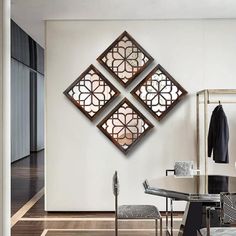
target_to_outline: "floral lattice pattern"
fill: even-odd
[[[97,59],[105,68],[109,72],[125,87],[129,85],[153,60],[153,59],[129,34],[125,31],[122,35],[117,38]]]
[[[143,81],[142,81],[135,87],[131,93],[149,110],[154,117],[160,120],[178,103],[183,96],[187,94],[186,90],[160,65],[159,65],[151,71],[146,77]]]
[[[67,88],[64,93],[70,100],[74,104],[91,120],[93,120],[95,116],[103,110],[113,99],[120,94],[120,92],[92,65],[91,64],[86,71],[80,75],[78,79]]]
[[[153,126],[150,121],[149,121],[125,98],[107,115],[105,119],[98,124],[98,128],[119,148],[122,152],[126,154],[134,144],[144,136]]]

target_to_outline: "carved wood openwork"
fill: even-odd
[[[149,120],[145,117],[125,98],[96,126],[120,149],[123,153],[127,154],[131,147],[147,133],[153,126]]]
[[[109,103],[117,97],[120,93],[93,65],[90,65],[88,69],[87,69],[80,75],[78,79],[71,84],[64,92],[64,93],[74,105],[75,105],[92,121],[96,115],[100,113]]]
[[[97,59],[101,65],[103,65],[105,69],[125,87],[126,87],[146,68],[153,60],[153,58],[134,40],[132,36],[125,32],[120,35]]]
[[[137,98],[144,106],[156,119],[161,120],[180,100],[183,96],[187,94],[187,91],[167,72],[161,65],[157,65],[146,77],[146,78],[137,85],[132,91],[133,96]]]

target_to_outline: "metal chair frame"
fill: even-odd
[[[115,236],[118,236],[118,220],[127,220],[123,218],[119,218],[118,215],[118,200],[119,188],[119,184],[118,180],[117,171],[116,171],[113,177],[113,191],[115,198]],[[158,220],[160,220],[160,236],[162,236],[162,217],[158,218],[153,218],[155,221],[155,236],[158,236]],[[126,219],[132,220],[137,220],[137,218],[128,218]],[[139,217],[138,219],[140,219]],[[145,219],[144,217],[143,219]]]
[[[225,223],[224,220],[224,198],[222,198],[226,195],[235,195],[236,197],[236,193],[225,193],[225,192],[220,194],[220,207],[206,207],[206,224],[207,232],[207,236],[210,236],[211,234],[211,220],[210,222],[211,211],[218,209],[220,209],[220,226],[225,227],[223,226],[228,226],[234,224],[235,226],[236,222],[234,223]]]
[[[171,226],[170,224],[171,230],[171,236],[173,235],[173,200],[174,199],[170,198],[170,212]],[[168,232],[169,224],[168,222],[169,218],[169,206],[168,208],[169,202],[167,196],[166,198],[166,229]],[[175,176],[175,169],[167,169],[166,172],[166,176],[168,176],[170,172],[173,172]]]

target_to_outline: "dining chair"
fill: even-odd
[[[160,222],[160,236],[162,236],[162,218],[160,213],[156,206],[152,205],[118,205],[119,185],[118,175],[116,170],[113,176],[113,193],[115,197],[115,236],[118,236],[118,221],[119,219],[124,220],[133,220],[142,219],[144,220],[151,219],[155,220],[155,235],[157,236],[158,234],[158,219]]]
[[[216,210],[218,208],[212,207],[207,207],[206,210],[206,228],[204,228],[199,231],[198,230],[198,235],[203,236],[235,236],[236,234],[236,227],[229,227],[235,225],[236,225],[236,193],[221,193],[220,196],[220,221],[221,227],[211,227],[210,220],[211,212],[212,210]]]

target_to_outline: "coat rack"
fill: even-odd
[[[197,167],[199,170],[201,165],[200,142],[200,104],[204,104],[204,120],[203,118],[204,126],[204,174],[207,175],[208,173],[208,138],[207,140],[209,124],[208,115],[208,105],[211,104],[236,104],[236,100],[228,100],[226,101],[217,99],[217,100],[211,99],[211,95],[217,96],[230,95],[236,95],[236,89],[206,89],[198,92],[197,91],[196,98],[196,115],[197,121],[196,119],[197,140],[197,149],[196,147],[197,153]]]

